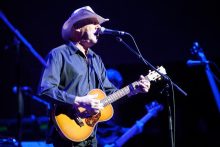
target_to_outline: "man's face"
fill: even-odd
[[[98,42],[98,37],[97,32],[100,27],[101,27],[98,22],[97,19],[93,18],[88,18],[90,19],[85,19],[76,23],[74,26],[74,28],[78,29],[80,31],[81,37],[80,43],[85,46],[87,47],[91,47],[92,46]]]
[[[92,46],[98,42],[98,36],[95,34],[97,34],[97,30],[101,27],[100,26],[99,24],[90,24],[83,26],[81,29],[83,35],[82,36],[82,40],[80,41],[88,46]]]

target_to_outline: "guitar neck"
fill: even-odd
[[[143,117],[140,120],[136,121],[136,122],[132,127],[119,138],[115,141],[115,145],[120,147],[124,145],[128,140],[138,134],[142,133],[143,129],[143,127],[151,118],[157,114],[157,111],[162,110],[162,106],[156,106],[158,107],[154,108],[156,110],[152,110],[149,112]]]
[[[105,98],[101,100],[101,103],[105,106],[106,106],[116,101],[121,98],[130,93],[130,91],[129,86],[127,86],[119,90]]]
[[[104,106],[106,106],[114,102],[127,95],[132,91],[130,90],[134,90],[136,85],[139,83],[136,81],[134,82],[129,85],[128,85],[112,94],[101,100],[101,104],[102,102]],[[149,76],[145,76],[146,79],[150,81],[151,80],[147,77]]]
[[[131,138],[136,135],[140,133],[140,130],[143,128],[137,128],[140,126],[135,125],[133,126],[119,138],[114,142],[116,143],[114,143],[116,147],[121,147]]]

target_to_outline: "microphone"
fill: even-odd
[[[195,66],[202,65],[209,64],[209,61],[205,61],[193,60],[188,60],[186,64],[188,65],[186,66],[192,67],[190,66]]]
[[[109,35],[120,35],[118,36],[125,35],[129,35],[129,33],[122,31],[115,30],[109,29],[102,27],[99,29],[98,28],[97,34],[104,35],[104,34]]]

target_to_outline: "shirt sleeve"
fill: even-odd
[[[44,68],[42,73],[41,78],[39,85],[38,91],[38,95],[45,100],[53,103],[62,104],[73,104],[75,99],[75,95],[70,94],[60,88],[59,89],[60,78],[62,66],[62,57],[60,53],[58,52],[53,52],[51,51],[48,55],[46,59],[47,65],[48,66]]]

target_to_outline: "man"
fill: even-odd
[[[82,118],[78,117],[78,115],[97,114],[104,108],[103,103],[97,98],[98,94],[87,94],[93,89],[101,89],[107,95],[114,93],[118,89],[108,80],[105,67],[100,57],[90,49],[90,48],[98,42],[98,32],[101,27],[100,25],[108,20],[95,13],[89,5],[75,10],[62,26],[62,37],[66,43],[51,50],[47,57],[47,67],[43,70],[39,90],[39,95],[45,100],[49,101],[52,105],[51,117],[48,134],[48,142],[52,142],[55,147],[89,146],[97,146],[96,136],[95,136],[97,124],[89,137],[84,140],[75,141],[69,138],[70,137],[63,132],[65,131],[60,131],[60,127],[63,126],[66,132],[72,129],[71,127],[67,128],[65,126],[67,125],[61,125],[54,116],[63,116],[62,113],[68,111],[68,113],[75,113],[71,117],[76,121],[71,121],[67,118],[68,122],[77,124],[77,131],[72,131],[70,132],[81,135],[84,134],[78,131],[86,125]],[[135,87],[131,87],[128,96],[142,92],[148,92],[151,83],[142,76],[140,76],[140,79]],[[87,111],[80,112],[78,108],[82,108]],[[74,110],[69,111],[69,107]]]

